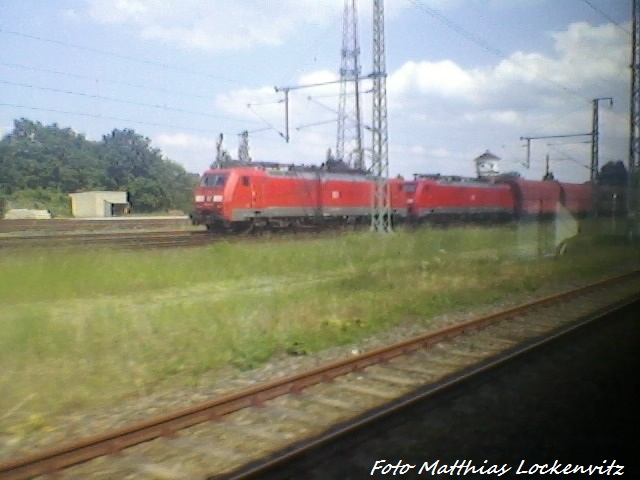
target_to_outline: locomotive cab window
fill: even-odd
[[[212,174],[204,175],[201,180],[200,186],[205,187],[221,187],[225,185],[228,175]]]
[[[412,183],[405,183],[403,184],[404,190],[405,192],[410,193],[414,193],[416,190],[416,183],[414,182],[410,182]]]

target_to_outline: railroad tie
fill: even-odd
[[[217,440],[218,439],[204,439],[186,436],[180,436],[169,439],[158,439],[165,442],[174,450],[181,450],[187,452],[194,452],[203,454],[209,456],[215,456],[225,459],[229,459],[235,457],[244,458],[245,454],[241,451],[221,446]]]
[[[486,357],[489,352],[486,351],[486,349],[481,350],[475,349],[477,350],[457,350],[451,349],[447,351],[451,357],[463,359],[468,360],[481,360]]]
[[[318,423],[318,417],[293,408],[281,406],[270,405],[268,410],[273,410],[273,414],[274,413],[285,419],[289,418],[300,423],[311,426],[316,426]]]
[[[336,386],[340,389],[359,394],[365,395],[371,397],[375,397],[387,400],[395,398],[399,395],[395,392],[389,391],[384,391],[381,389],[376,388],[372,388],[368,386],[362,385],[357,385],[353,383],[344,383],[339,385],[337,383]]]
[[[143,474],[146,478],[156,480],[181,480],[187,478],[193,478],[191,473],[176,465],[166,466],[156,463],[146,463],[138,466],[139,472]]]
[[[385,383],[391,384],[399,386],[415,386],[424,383],[420,380],[407,377],[403,377],[387,373],[381,373],[373,372],[369,374],[368,373],[367,378]]]
[[[333,408],[340,410],[351,411],[356,411],[359,409],[351,403],[340,400],[336,398],[332,398],[321,395],[314,395],[309,397],[309,401],[319,404],[326,407]]]
[[[401,372],[405,372],[417,374],[422,376],[426,376],[426,378],[420,378],[420,382],[423,382],[432,380],[436,377],[432,374],[434,373],[428,369],[418,365],[412,364],[401,364],[399,361],[394,363],[389,363],[385,365],[385,368],[396,370]]]
[[[273,426],[261,424],[244,424],[230,423],[229,427],[235,431],[235,433],[240,433],[242,437],[250,437],[255,439],[269,442],[273,442],[287,437],[288,435],[283,431],[273,428]]]

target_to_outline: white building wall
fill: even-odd
[[[103,217],[110,216],[110,204],[128,204],[127,192],[116,192],[94,191],[92,192],[82,192],[69,194],[72,204],[72,216],[80,218]]]

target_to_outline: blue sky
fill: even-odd
[[[0,0],[0,134],[10,133],[14,120],[22,117],[75,130],[96,141],[114,129],[130,128],[152,140],[152,146],[191,172],[203,172],[214,158],[217,134],[224,133],[226,148],[235,155],[240,131],[248,130],[253,159],[319,165],[336,142],[337,85],[292,91],[290,109],[290,143],[284,142],[284,107],[274,86],[294,86],[339,78],[343,0],[37,0]],[[390,174],[410,176],[415,172],[474,175],[472,160],[488,149],[502,158],[502,171],[516,170],[528,178],[540,179],[547,153],[556,177],[568,181],[586,181],[591,148],[586,138],[532,141],[532,167],[524,169],[525,151],[519,137],[586,133],[591,131],[593,97],[613,97],[615,105],[600,103],[600,162],[627,159],[628,131],[631,0],[385,0],[385,17]],[[359,1],[360,62],[364,76],[371,72],[371,1]],[[363,124],[370,124],[370,95],[363,94]],[[365,132],[365,147],[372,142]]]

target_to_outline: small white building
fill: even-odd
[[[71,207],[72,215],[79,218],[102,217],[108,217],[126,215],[129,211],[128,193],[119,191],[91,191],[89,192],[72,193],[68,195],[71,199]]]
[[[476,165],[476,170],[478,178],[494,177],[500,174],[499,164],[500,158],[493,154],[488,150],[487,151],[475,159],[474,161]]]

